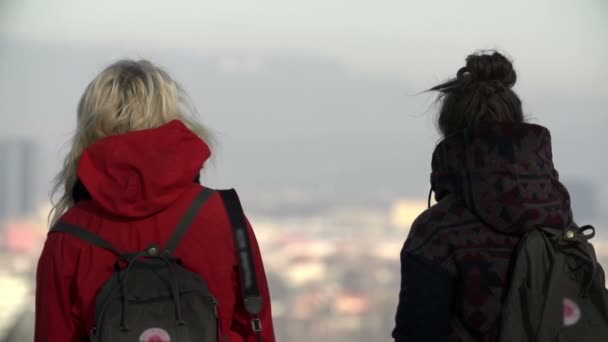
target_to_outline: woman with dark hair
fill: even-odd
[[[441,106],[437,122],[442,138],[432,156],[431,190],[435,193],[436,204],[420,215],[413,224],[401,253],[401,287],[393,337],[397,341],[462,341],[457,333],[464,330],[476,341],[498,341],[503,296],[508,285],[508,271],[515,247],[523,234],[538,226],[562,228],[573,224],[569,194],[558,178],[558,174],[553,166],[550,133],[545,127],[525,122],[520,97],[512,90],[517,78],[511,61],[500,53],[491,51],[473,54],[467,57],[465,66],[457,72],[457,77],[430,90],[440,92]]]

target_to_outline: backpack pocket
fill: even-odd
[[[594,323],[587,321],[583,321],[573,327],[566,327],[559,333],[558,338],[558,342],[604,342],[608,341],[608,327],[599,323]]]

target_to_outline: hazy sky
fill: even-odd
[[[466,53],[479,48],[498,47],[517,57],[525,85],[537,89],[552,89],[600,94],[608,94],[608,69],[606,63],[608,55],[608,3],[604,0],[513,0],[507,1],[465,0],[461,1],[345,0],[286,1],[282,0],[224,1],[108,0],[101,1],[57,0],[5,0],[1,24],[2,30],[10,37],[46,41],[118,45],[133,50],[143,49],[149,46],[218,54],[245,53],[252,55],[287,54],[332,57],[357,71],[394,74],[427,84],[430,77],[443,78],[461,64]]]
[[[516,89],[524,100],[524,108],[534,120],[552,129],[557,167],[565,179],[589,181],[602,196],[601,206],[608,209],[608,194],[604,180],[608,170],[608,162],[603,157],[608,103],[608,2],[604,0],[482,1],[329,0],[291,1],[265,0],[247,1],[164,1],[150,0],[56,1],[0,0],[0,117],[0,138],[15,136],[33,137],[42,145],[41,189],[47,190],[75,121],[74,107],[85,86],[99,70],[113,60],[126,56],[149,58],[167,68],[188,89],[205,122],[219,133],[221,144],[210,180],[230,186],[267,188],[288,185],[391,190],[419,197],[427,195],[430,154],[438,138],[427,111],[433,100],[429,95],[411,96],[452,75],[462,66],[466,55],[478,48],[499,48],[514,57],[518,75]]]

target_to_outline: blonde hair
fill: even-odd
[[[72,192],[77,180],[77,169],[79,160],[84,150],[90,145],[103,138],[133,131],[156,128],[176,119],[180,121],[207,143],[212,145],[213,137],[210,131],[197,120],[196,110],[180,85],[170,77],[168,73],[146,60],[121,60],[111,65],[101,72],[87,87],[79,102],[77,112],[77,128],[70,142],[70,150],[64,160],[62,168],[56,177],[51,194],[52,208],[49,214],[51,227],[73,204]],[[53,199],[61,193],[58,201]]]

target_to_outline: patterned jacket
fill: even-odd
[[[459,321],[477,341],[490,342],[497,341],[503,298],[508,281],[508,271],[514,249],[522,234],[537,226],[566,227],[573,223],[569,194],[558,178],[558,174],[553,165],[550,133],[546,128],[531,124],[493,124],[467,129],[447,137],[436,147],[432,159],[431,185],[437,203],[419,216],[413,224],[401,253],[401,287],[393,336],[396,342],[429,341],[460,341],[453,328],[454,319]]]

